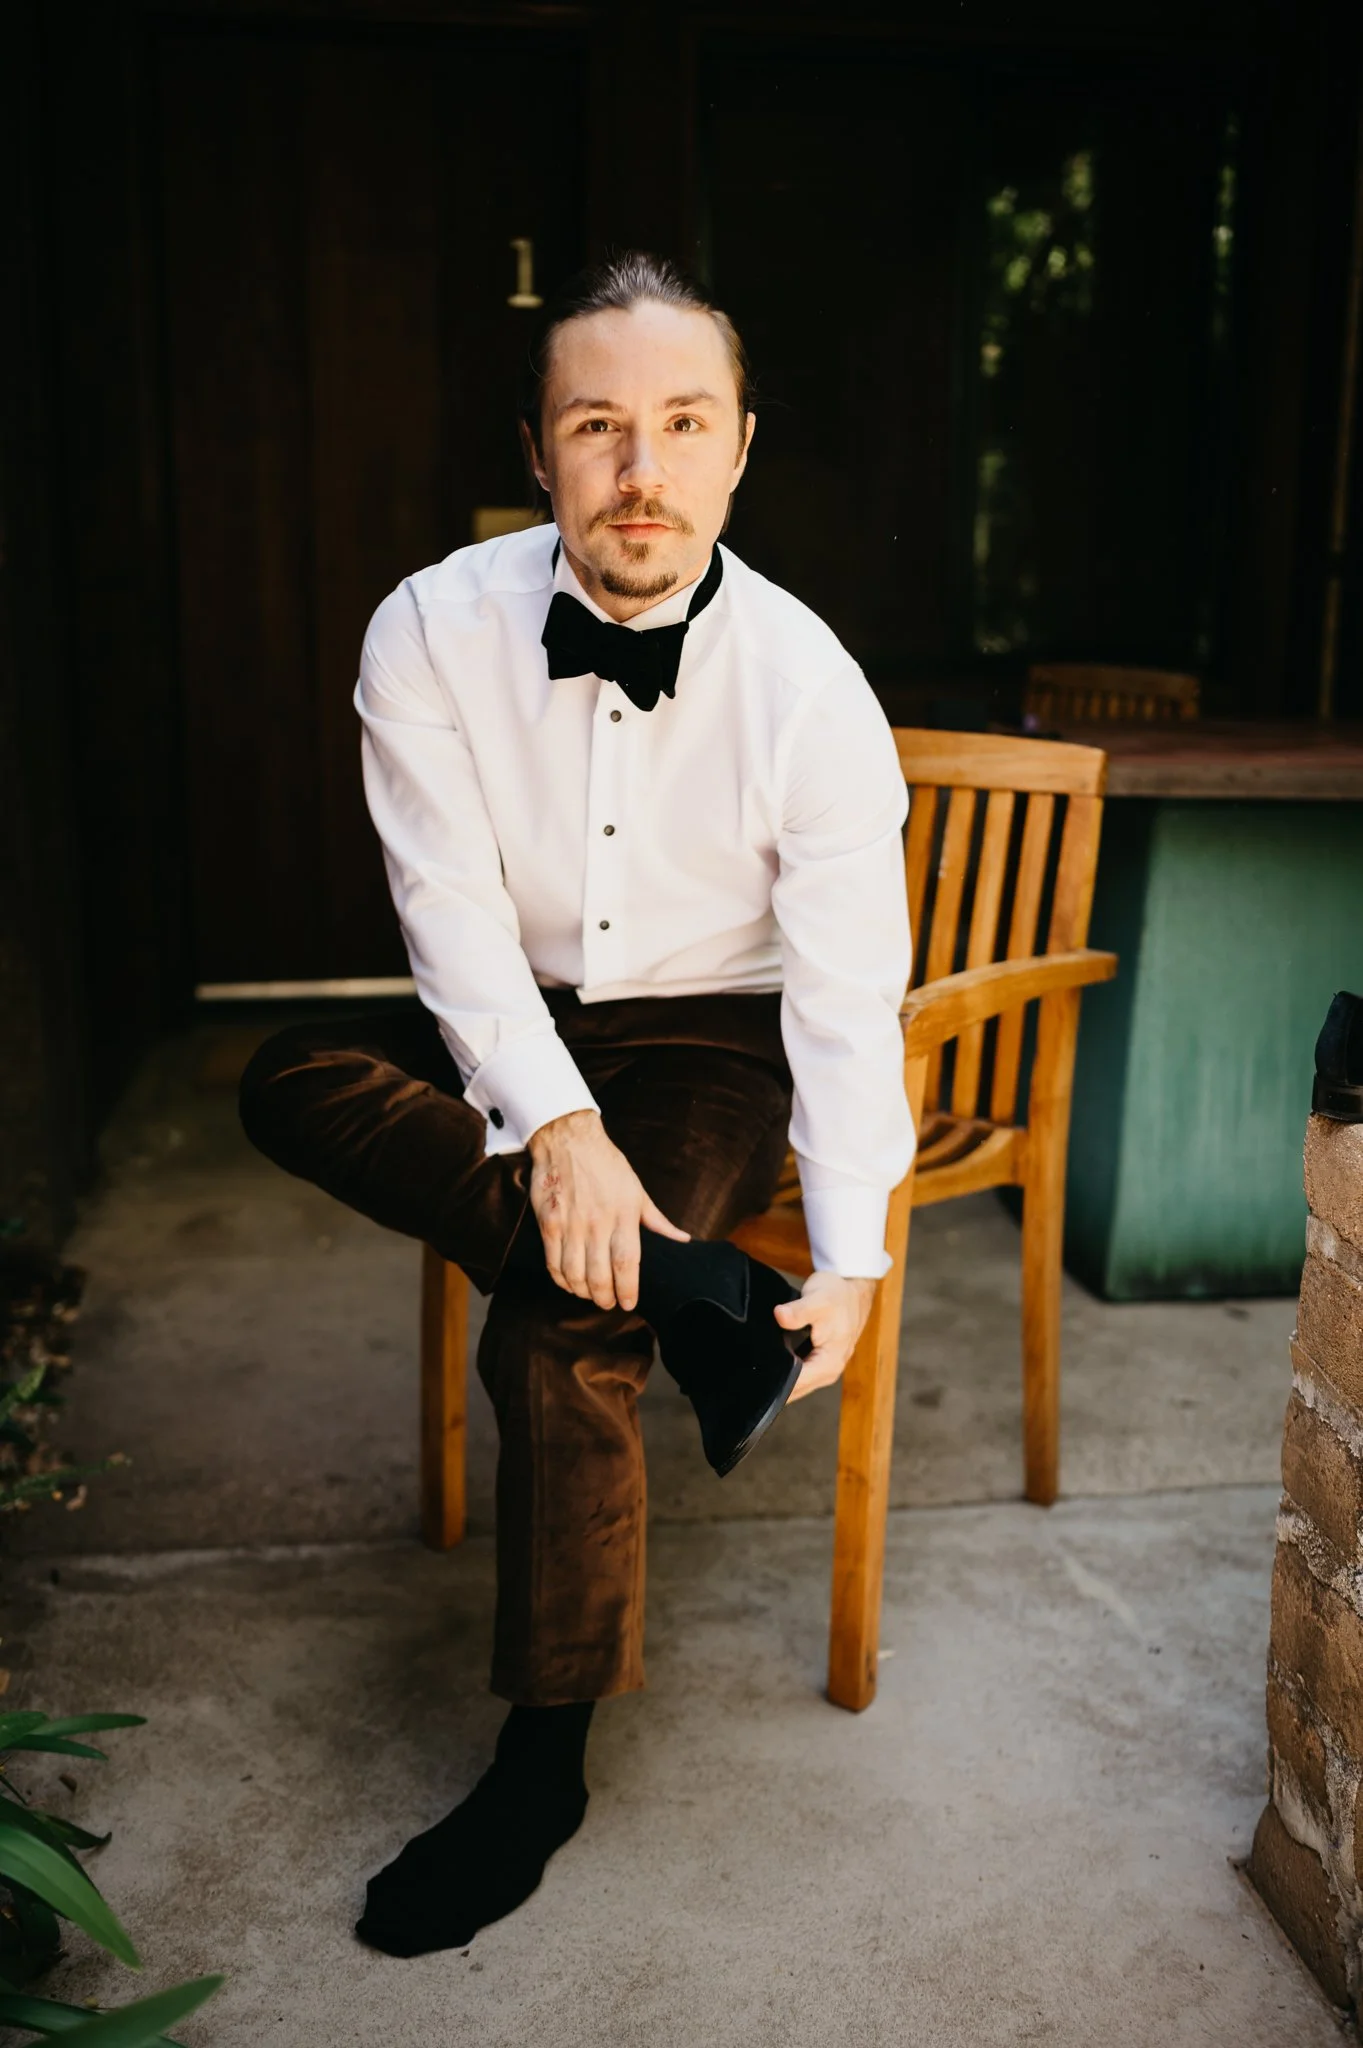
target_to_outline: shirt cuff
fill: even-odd
[[[892,1263],[884,1247],[890,1194],[869,1187],[846,1185],[804,1191],[802,1204],[814,1270],[834,1272],[845,1278],[882,1278]]]
[[[516,1036],[476,1068],[465,1087],[464,1100],[487,1118],[486,1154],[490,1156],[522,1150],[532,1134],[547,1122],[577,1110],[600,1110],[578,1067],[555,1030],[551,1029]]]

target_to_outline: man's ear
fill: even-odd
[[[522,420],[519,424],[519,431],[524,459],[531,482],[536,483],[548,494],[549,485],[540,454],[535,445],[533,437],[526,422]]]
[[[746,468],[747,460],[756,426],[756,415],[750,411],[744,415],[744,426],[736,466],[734,481],[735,489]]]

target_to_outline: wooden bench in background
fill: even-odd
[[[1049,664],[1030,667],[1023,702],[1024,715],[1044,729],[1070,724],[1122,722],[1165,723],[1197,719],[1200,709],[1200,682],[1198,676],[1167,671],[1085,664]]]

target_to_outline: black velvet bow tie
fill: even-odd
[[[722,578],[722,560],[717,547],[689,606],[685,621],[644,631],[598,620],[583,604],[563,590],[553,595],[542,636],[551,680],[593,674],[616,683],[639,709],[651,712],[662,694],[674,698],[683,644],[690,624],[713,598]]]

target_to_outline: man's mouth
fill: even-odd
[[[640,521],[638,522],[611,522],[613,529],[631,536],[644,536],[672,531],[671,527],[665,523],[650,521]]]

